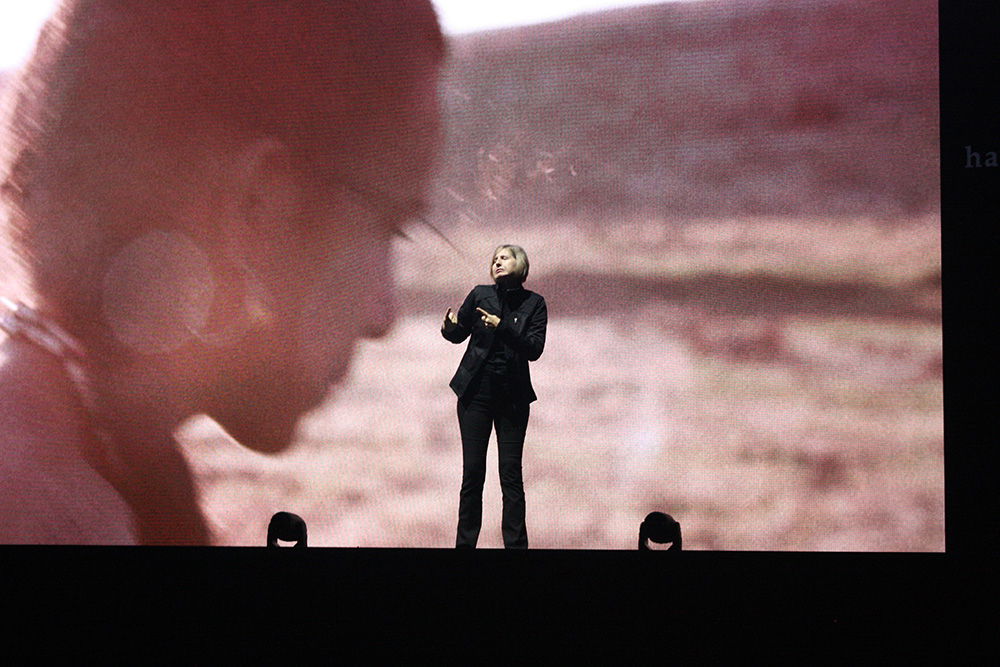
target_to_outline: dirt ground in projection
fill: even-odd
[[[939,283],[933,276],[939,252],[939,218],[932,216],[900,225],[866,221],[832,224],[811,220],[776,220],[752,225],[724,221],[668,227],[651,221],[594,229],[571,221],[529,234],[508,232],[533,251],[530,286],[546,296],[551,317],[546,352],[532,369],[539,400],[533,407],[524,459],[529,528],[533,548],[633,548],[638,524],[649,510],[668,511],[683,524],[685,548],[751,550],[944,550],[941,336]],[[297,512],[308,521],[311,545],[354,547],[447,547],[452,545],[462,461],[452,394],[446,386],[464,348],[446,343],[437,331],[444,308],[458,304],[477,275],[455,280],[454,251],[432,237],[400,244],[397,263],[402,315],[389,338],[361,344],[351,375],[326,405],[304,422],[299,443],[287,454],[272,459],[244,451],[204,420],[188,423],[182,435],[220,544],[261,544],[269,514],[280,509]],[[500,497],[495,448],[491,442],[481,547],[500,547]],[[753,277],[780,256],[786,276]],[[488,246],[472,236],[454,238],[458,248]]]
[[[936,264],[940,255],[939,217],[901,223],[780,220],[751,224],[721,221],[667,226],[651,221],[594,228],[571,221],[529,233],[499,230],[497,238],[517,238],[532,251],[530,286],[546,296],[551,314],[546,351],[531,371],[539,398],[533,406],[523,462],[531,543],[538,548],[633,548],[638,524],[649,510],[667,511],[682,523],[687,549],[782,550],[944,550],[941,296]],[[444,309],[458,304],[483,271],[455,270],[456,252],[426,231],[397,247],[400,317],[388,338],[361,343],[348,380],[303,424],[297,445],[287,454],[268,458],[242,449],[204,417],[187,423],[179,435],[193,468],[218,545],[262,545],[270,513],[292,510],[308,520],[311,544],[319,546],[447,547],[452,544],[462,467],[453,395],[447,385],[464,348],[442,340],[438,330]],[[481,547],[502,547],[495,445],[491,442]],[[454,235],[455,246],[480,250],[490,244],[474,235]],[[786,271],[783,279],[757,272],[778,258]]]

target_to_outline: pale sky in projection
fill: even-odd
[[[505,0],[501,2],[482,0],[434,0],[444,31],[453,34],[458,34],[493,28],[539,23],[563,18],[577,14],[613,8],[658,3],[665,0]],[[41,25],[56,4],[56,0],[0,0],[0,69],[15,67],[27,57]]]

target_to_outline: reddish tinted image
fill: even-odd
[[[309,547],[454,547],[464,460],[451,381],[466,349],[441,337],[442,320],[477,285],[493,284],[494,249],[516,244],[531,258],[525,288],[544,296],[548,320],[543,354],[529,365],[534,394],[522,455],[527,531],[532,549],[635,549],[640,524],[651,511],[676,519],[688,550],[944,551],[944,515],[937,4],[928,0],[710,0],[599,11],[544,24],[457,35],[441,34],[426,2],[298,3],[294,16],[241,0],[226,17],[175,1],[77,0],[65,2],[25,67],[4,74],[3,209],[6,235],[1,295],[29,304],[0,347],[2,542],[265,545],[271,515],[284,510],[305,520]],[[480,547],[503,547],[496,439],[488,445]],[[52,327],[80,346],[37,343],[25,329],[52,334]]]

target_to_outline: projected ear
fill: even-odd
[[[246,333],[272,326],[277,302],[272,271],[288,253],[293,225],[298,216],[301,199],[301,193],[289,150],[282,142],[271,138],[260,138],[249,143],[229,156],[230,164],[226,166],[231,176],[227,181],[232,190],[221,210],[222,214],[213,233],[214,259],[222,287],[214,306],[215,316],[209,326],[198,334],[202,341],[217,347],[227,347],[242,339]]]
[[[295,216],[301,193],[299,182],[293,169],[290,151],[282,141],[265,136],[245,146],[237,155],[235,163],[238,181],[236,228],[228,230],[238,240],[242,238],[246,240],[281,232]]]
[[[222,225],[220,242],[225,262],[235,265],[246,280],[246,275],[273,265],[287,256],[289,245],[295,237],[295,227],[300,217],[302,200],[301,175],[294,169],[291,152],[282,141],[266,137],[250,142],[234,155],[232,168],[236,177],[232,179],[234,192],[229,201],[230,208]]]

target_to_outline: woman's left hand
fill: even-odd
[[[481,318],[485,325],[489,328],[495,328],[499,325],[500,321],[499,317],[488,312],[481,308],[477,307],[476,310],[481,314]]]

